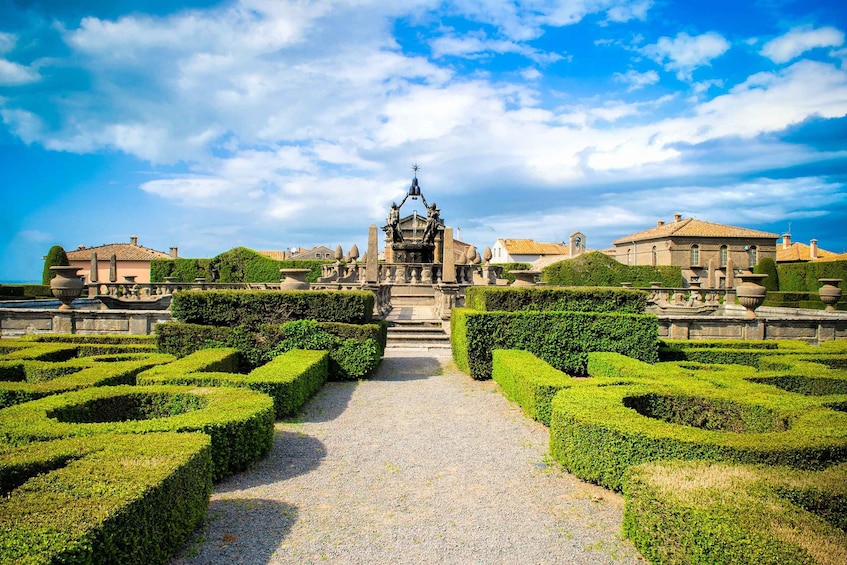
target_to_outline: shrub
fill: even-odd
[[[52,279],[56,274],[49,268],[53,266],[69,266],[69,261],[66,253],[62,246],[55,245],[51,247],[46,256],[43,270],[42,281],[42,285],[49,286]]]
[[[542,280],[551,285],[562,286],[573,286],[590,287],[595,286],[618,287],[624,282],[630,282],[636,287],[649,287],[651,281],[661,281],[664,287],[683,287],[683,279],[680,266],[628,266],[601,252],[587,252],[575,258],[555,263],[544,268],[542,272]]]
[[[326,380],[328,371],[328,354],[323,351],[307,351],[295,350],[280,355],[267,364],[244,375],[221,372],[187,372],[175,363],[158,371],[149,371],[139,376],[138,385],[174,384],[204,386],[242,387],[265,393],[273,399],[276,419],[292,414],[317,392]]]
[[[647,559],[655,563],[689,563],[729,564],[847,563],[847,521],[847,465],[842,464],[820,472],[805,472],[784,468],[767,468],[719,463],[677,461],[645,464],[629,469],[624,480],[625,506],[623,524],[624,533]]]
[[[775,261],[769,257],[763,257],[754,268],[753,272],[757,274],[764,274],[768,276],[760,283],[770,292],[780,290],[779,283],[779,277],[777,267]]]
[[[100,345],[104,344],[115,345],[146,345],[152,348],[155,344],[155,340],[154,336],[145,335],[103,334],[87,335],[89,334],[30,334],[19,337],[21,342],[40,342],[74,344],[95,344]]]
[[[192,282],[198,277],[204,277],[207,281],[211,281],[209,265],[214,265],[218,273],[217,282],[228,283],[277,283],[281,280],[280,268],[306,268],[311,270],[306,279],[311,282],[316,282],[321,275],[321,265],[332,261],[304,260],[274,260],[248,248],[236,247],[211,259],[170,259],[152,260],[151,265],[151,282],[163,282],[166,276],[176,276],[180,282]]]
[[[248,390],[232,388],[198,388],[174,386],[113,386],[91,388],[55,395],[0,410],[0,442],[15,445],[66,437],[121,433],[143,434],[162,431],[203,432],[211,436],[214,481],[235,472],[245,469],[249,463],[268,452],[273,444],[273,401],[267,395]]]
[[[592,351],[609,351],[621,353],[648,362],[658,361],[657,348],[658,321],[654,315],[577,312],[480,312],[459,308],[451,312],[451,341],[454,359],[458,368],[476,379],[486,379],[491,377],[491,351],[495,349],[517,349],[529,351],[559,370],[578,376],[587,374],[587,354]]]
[[[495,264],[493,265],[502,267],[502,278],[506,280],[511,284],[511,283],[515,282],[515,276],[511,273],[514,271],[519,271],[532,269],[530,263],[518,262],[514,263],[507,263]]]
[[[43,298],[53,298],[49,285],[29,284],[19,284],[15,285],[5,284],[0,284],[0,300],[6,301],[9,300],[31,300]]]
[[[203,434],[150,433],[142,443],[135,436],[113,435],[42,442],[0,453],[0,532],[0,563],[113,563],[132,564],[165,563],[203,520],[212,488],[211,481],[212,468],[209,437]]]
[[[486,287],[479,286],[466,288],[466,308],[483,311],[567,311],[576,312],[612,312],[637,314],[644,313],[647,306],[647,293],[643,291],[627,289],[590,288]]]
[[[696,459],[791,466],[796,468],[819,469],[847,459],[847,415],[828,409],[815,400],[737,381],[730,386],[681,377],[672,381],[640,380],[631,384],[615,386],[577,386],[560,391],[553,400],[550,430],[550,454],[578,477],[619,491],[624,472],[631,466],[646,462],[667,459]]]
[[[519,405],[528,416],[541,422],[546,426],[550,425],[551,405],[552,399],[559,390],[572,386],[574,379],[562,372],[555,369],[529,352],[513,350],[493,350],[492,355],[492,379],[498,383],[505,396]]]
[[[795,263],[780,263],[777,268],[780,285],[779,290],[793,292],[817,292],[821,286],[817,279],[824,278],[839,278],[843,280],[839,285],[842,290],[847,290],[847,259],[838,261],[814,261]]]
[[[372,317],[375,296],[369,291],[299,291],[289,292],[267,291],[215,291],[174,293],[170,311],[177,321],[196,324],[233,327],[240,325],[256,330],[261,324],[275,324],[295,320],[310,319],[314,320],[353,323],[369,323]]]

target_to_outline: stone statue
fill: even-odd
[[[404,240],[399,224],[400,217],[399,208],[395,202],[392,203],[387,221],[387,226],[390,231],[389,234],[393,243],[402,243]]]
[[[427,207],[427,221],[422,238],[422,243],[429,244],[434,244],[437,233],[437,229],[439,224],[439,212],[434,201],[430,206]]]

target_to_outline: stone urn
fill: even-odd
[[[739,303],[746,308],[745,318],[756,318],[755,310],[764,302],[766,294],[766,288],[758,283],[769,275],[763,274],[743,273],[736,276],[742,281],[735,289]]]
[[[280,272],[285,278],[281,280],[281,290],[285,291],[296,290],[308,290],[310,287],[310,283],[306,280],[306,276],[310,273],[310,269],[300,269],[293,268],[289,269],[280,269]]]
[[[519,287],[522,286],[536,286],[536,277],[542,272],[537,270],[516,270],[511,272],[515,279],[511,286]]]
[[[835,312],[836,310],[835,306],[838,302],[842,294],[842,289],[837,285],[844,279],[832,278],[822,278],[818,281],[823,285],[819,290],[819,295],[821,300],[826,306],[826,312]]]
[[[58,309],[63,310],[72,309],[71,302],[80,296],[84,285],[82,280],[78,275],[79,268],[70,266],[51,266],[50,269],[57,274],[50,282],[50,286],[52,294],[63,303]]]

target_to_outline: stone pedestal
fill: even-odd
[[[441,279],[443,283],[448,284],[456,283],[456,274],[453,239],[453,228],[447,227],[444,231],[444,256],[442,274]]]
[[[369,228],[368,243],[368,247],[365,270],[365,281],[370,284],[377,283],[379,279],[378,250],[378,230],[377,226],[372,224]]]

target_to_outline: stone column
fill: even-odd
[[[366,272],[365,279],[367,283],[375,283],[379,281],[378,264],[378,235],[377,226],[372,224],[369,228],[368,245],[367,257],[365,271]]]
[[[442,277],[441,278],[442,282],[446,284],[456,283],[456,274],[455,261],[453,249],[453,228],[447,227],[444,231],[444,241],[443,248],[444,252]]]

